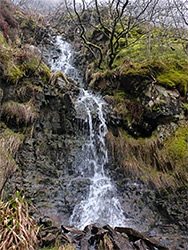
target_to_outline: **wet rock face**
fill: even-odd
[[[77,88],[73,86],[71,91],[67,90],[71,86],[65,86],[65,88],[53,86],[44,86],[43,90],[35,96],[35,105],[38,111],[38,117],[30,134],[27,135],[23,144],[19,150],[17,160],[20,170],[10,180],[6,187],[5,192],[7,198],[17,190],[25,189],[27,199],[32,201],[37,210],[32,212],[37,220],[51,220],[54,225],[60,226],[61,223],[69,224],[69,218],[75,205],[80,202],[83,197],[86,196],[89,186],[88,180],[83,180],[78,178],[77,174],[73,171],[75,159],[79,153],[82,143],[83,137],[75,134],[78,127],[75,123],[75,113],[73,100],[79,92]],[[7,100],[11,98],[12,95],[10,90],[9,96],[6,96]]]
[[[108,120],[109,126],[114,130],[114,135],[117,134],[116,127],[121,127],[134,137],[146,137],[151,136],[153,131],[155,131],[157,127],[162,125],[167,126],[170,128],[169,124],[176,123],[180,120],[184,119],[186,115],[186,111],[183,109],[184,105],[179,94],[178,90],[169,90],[161,86],[154,84],[149,84],[143,88],[138,97],[135,94],[135,100],[129,99],[124,97],[117,103],[113,96],[106,95],[105,100],[112,106],[114,111],[108,110]]]
[[[149,123],[154,127],[162,123],[173,121],[176,121],[181,119],[184,118],[184,114],[182,106],[183,106],[180,100],[180,95],[177,90],[168,90],[161,86],[157,85],[150,85],[146,90],[141,98],[141,102],[143,107],[145,107],[145,111],[143,115],[145,120]]]

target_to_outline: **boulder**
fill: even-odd
[[[144,119],[154,127],[156,127],[156,125],[162,124],[166,122],[176,121],[184,118],[183,104],[182,103],[180,99],[180,95],[178,91],[176,90],[169,90],[161,86],[152,84],[148,86],[148,88],[144,92],[140,99],[141,100],[141,104],[145,107],[143,117],[144,115]]]
[[[102,227],[97,223],[86,226],[83,231],[77,229],[73,227],[61,225],[62,230],[55,227],[50,227],[42,228],[41,231],[42,242],[42,246],[53,246],[57,241],[59,245],[64,244],[70,244],[76,248],[74,249],[88,250],[92,249],[105,250],[136,250],[134,249],[143,250],[147,249],[150,250],[168,250],[169,248],[163,245],[157,241],[147,236],[146,236],[131,228],[118,227],[114,229],[107,225]]]

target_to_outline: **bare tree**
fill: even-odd
[[[20,7],[24,5],[29,1],[27,0],[11,0],[11,1],[15,6],[19,6]]]
[[[173,0],[173,3],[172,3],[168,0],[170,6],[170,4],[174,4],[175,5],[171,8],[176,10],[174,11],[173,12],[173,17],[174,23],[179,35],[179,37],[181,40],[182,45],[185,52],[188,56],[188,40],[187,38],[188,32],[187,28],[188,24],[188,1],[186,0],[181,1]]]
[[[77,0],[72,0],[72,5],[66,1],[66,5],[70,18],[75,26],[76,34],[80,36],[83,42],[87,48],[91,51],[93,55],[98,58],[98,67],[101,68],[103,61],[107,61],[108,67],[111,69],[115,60],[115,59],[120,52],[121,51],[120,42],[122,39],[126,41],[123,48],[127,47],[137,42],[147,32],[140,34],[140,36],[136,38],[129,43],[129,35],[131,31],[135,28],[140,26],[147,22],[151,22],[152,18],[156,14],[155,10],[157,3],[158,5],[159,0],[136,0],[132,1],[128,0],[109,0],[106,2],[100,2],[99,0],[95,0],[89,3],[84,0],[78,4]],[[90,29],[94,33],[101,33],[106,41],[105,45],[99,42],[92,42],[92,39],[88,35]],[[103,53],[104,48],[107,44],[107,58],[104,58]]]

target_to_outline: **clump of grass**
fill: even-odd
[[[7,77],[8,81],[14,83],[12,84],[16,84],[19,80],[19,79],[23,77],[23,72],[18,65],[14,64],[13,61],[9,61],[9,62],[6,66],[4,72],[4,76]]]
[[[0,201],[0,249],[5,250],[17,249],[22,250],[28,249],[33,250],[37,249],[38,241],[37,236],[39,232],[39,227],[35,224],[35,220],[29,215],[29,206],[25,199],[25,194],[21,195],[22,192],[17,192],[16,197],[7,202]]]
[[[147,183],[152,182],[157,189],[161,189],[176,188],[183,185],[188,185],[188,176],[187,172],[188,152],[187,148],[188,146],[187,142],[188,140],[188,130],[187,124],[177,130],[163,143],[155,136],[148,138],[142,139],[144,138],[135,139],[127,135],[125,131],[121,130],[119,131],[119,135],[117,138],[113,136],[111,132],[108,133],[107,138],[109,145],[112,157],[116,163],[117,167],[120,167],[127,174],[143,181]]]
[[[15,156],[19,148],[23,141],[23,135],[19,133],[15,133],[11,130],[9,129],[4,125],[3,127],[2,123],[0,127],[2,131],[3,130],[4,130],[0,135],[0,151],[5,151],[5,152],[13,157]]]
[[[9,179],[18,168],[15,158],[19,148],[23,141],[24,136],[23,135],[19,133],[15,133],[11,130],[6,127],[2,122],[0,125],[1,134],[0,132],[0,198],[5,185]]]
[[[19,89],[17,89],[17,96],[20,102],[27,102],[29,101],[32,102],[33,104],[36,97],[36,95],[41,94],[42,96],[43,92],[42,87],[40,86],[35,85],[29,82],[25,82],[27,81],[23,82]]]
[[[13,174],[17,171],[18,167],[15,160],[12,158],[10,154],[7,154],[7,151],[4,151],[0,150],[0,199],[2,196],[2,194],[5,186],[9,179],[10,178],[11,178]]]
[[[106,69],[108,70],[103,71],[99,71],[93,74],[90,81],[89,86],[92,88],[101,88],[99,89],[108,93],[117,88],[116,77],[117,77],[115,72],[111,70]]]
[[[54,85],[57,81],[58,78],[60,78],[65,81],[66,84],[70,84],[69,83],[64,73],[60,71],[56,71],[52,73],[51,73],[49,81],[51,85]]]
[[[7,122],[13,122],[17,125],[28,125],[33,123],[37,118],[37,113],[35,108],[31,103],[21,104],[16,102],[10,101],[11,102],[4,103],[2,106],[1,111],[1,115],[6,121]]]

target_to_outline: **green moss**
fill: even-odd
[[[184,126],[182,126],[169,138],[164,147],[164,150],[167,151],[168,154],[171,159],[171,161],[173,161],[177,169],[181,168],[181,171],[186,171],[187,162],[188,158],[188,126],[186,125]]]
[[[35,30],[36,29],[36,25],[32,24],[31,27],[32,30]]]
[[[36,26],[36,25],[33,20],[26,18],[22,21],[21,26],[22,29],[25,28],[33,30],[35,30]]]
[[[51,72],[47,65],[46,66],[43,62],[40,66],[39,71],[41,77],[44,83],[48,82],[50,78],[50,74]]]
[[[16,65],[11,61],[10,61],[4,71],[4,75],[8,78],[8,81],[13,82],[11,83],[16,84],[19,80],[19,79],[23,77],[23,72],[18,65]]]
[[[188,111],[188,103],[184,103],[183,106],[184,110]]]
[[[157,104],[156,104],[152,106],[152,111],[161,111],[161,110],[158,106]]]
[[[35,56],[35,55],[30,54],[28,59],[25,59],[23,63],[21,65],[23,71],[24,71],[27,76],[34,75],[40,77],[43,81],[44,82],[48,82],[48,81],[50,77],[50,69],[44,63],[39,61]]]
[[[24,28],[26,23],[26,20],[23,20],[20,26],[22,27],[20,28]]]
[[[187,90],[188,79],[188,75],[187,75],[183,72],[182,72],[171,70],[170,72],[166,72],[157,76],[157,80],[159,84],[172,88],[177,88],[183,96],[186,94]]]
[[[165,63],[166,62],[159,59],[151,59],[153,60],[148,60],[144,62],[143,63],[141,67],[144,68],[150,69],[151,72],[155,74],[161,73],[169,70],[169,68],[167,64]]]
[[[127,44],[127,39],[123,38],[122,37],[119,41],[119,47],[121,48],[126,46]]]
[[[122,74],[126,74],[132,76],[145,76],[150,75],[150,70],[146,68],[143,68],[139,66],[136,68],[132,67],[128,68],[124,68]]]

